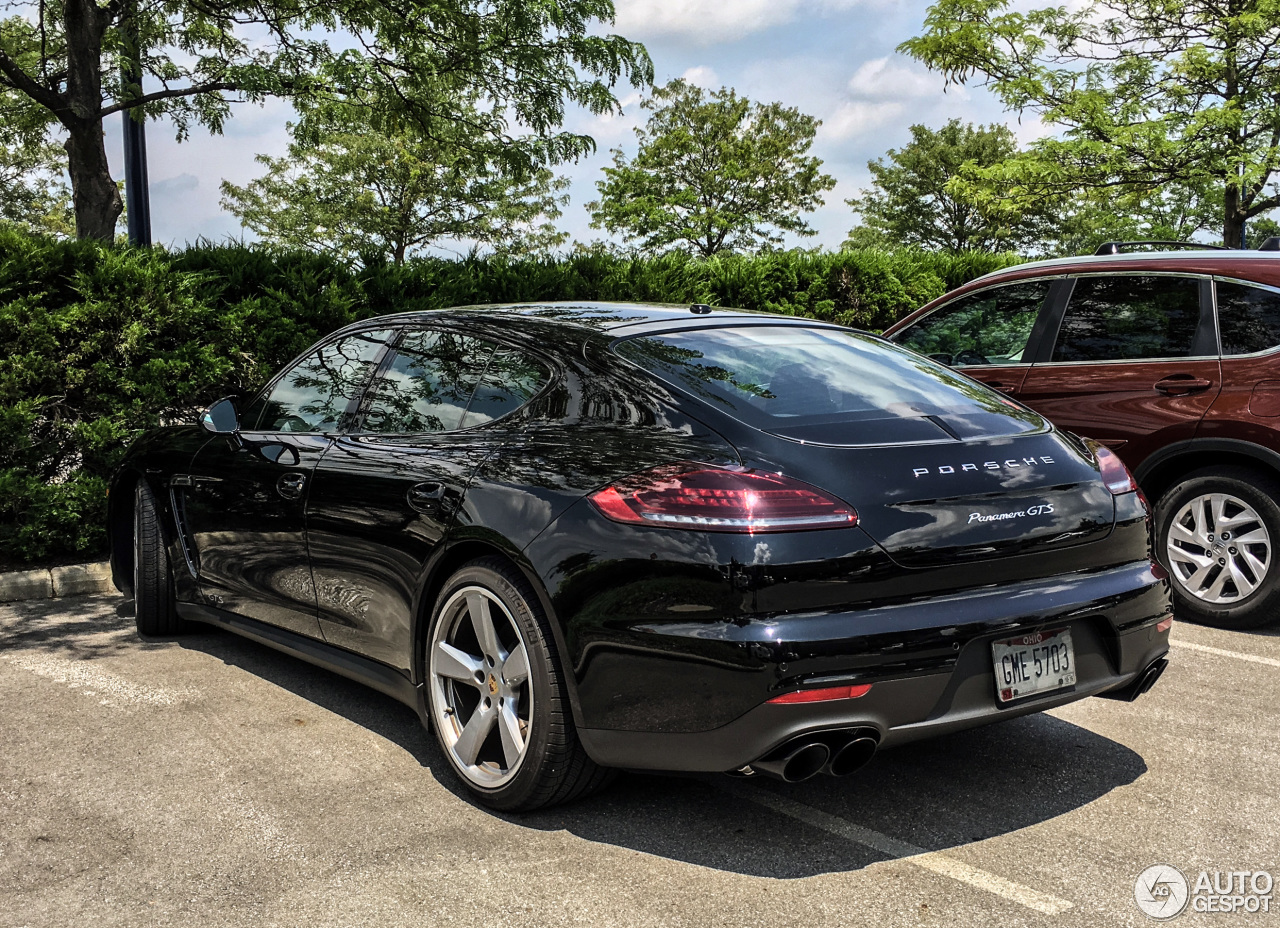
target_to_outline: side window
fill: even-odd
[[[492,354],[484,377],[474,394],[463,421],[463,427],[477,426],[501,417],[525,404],[535,396],[549,380],[549,374],[540,362],[517,350],[499,347]]]
[[[282,432],[320,432],[336,430],[349,405],[365,386],[375,360],[391,334],[389,329],[355,334],[325,345],[299,362],[281,377],[268,394],[259,398],[247,408],[241,422],[250,430]]]
[[[1222,354],[1227,355],[1248,354],[1280,347],[1280,293],[1251,286],[1218,280],[1215,284]]]
[[[391,363],[374,387],[364,409],[362,430],[374,433],[412,433],[450,431],[460,428],[462,418],[494,347],[493,343],[451,332],[416,330],[405,333],[396,349]]]
[[[1052,356],[1052,361],[1096,361],[1186,357],[1190,355],[1199,321],[1199,283],[1196,279],[1158,276],[1100,276],[1078,278],[1060,328]]]
[[[943,363],[954,366],[1002,365],[1022,362],[1028,339],[1050,287],[1050,281],[1033,281],[995,288],[961,298],[931,313],[898,337],[900,344]]]

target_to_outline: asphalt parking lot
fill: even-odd
[[[884,753],[851,779],[820,778],[792,786],[775,782],[623,775],[609,791],[576,805],[518,817],[495,816],[463,799],[433,741],[411,712],[387,697],[228,633],[210,630],[171,641],[141,641],[121,597],[106,595],[4,605],[0,620],[0,925],[511,926],[542,925],[636,926],[1151,925],[1133,902],[1134,880],[1148,866],[1166,862],[1185,872],[1280,870],[1280,635],[1224,632],[1178,623],[1171,667],[1154,691],[1133,704],[1090,699],[1059,710]],[[1271,913],[1181,914],[1170,924],[1280,925],[1280,909]]]

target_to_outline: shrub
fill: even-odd
[[[706,260],[675,254],[637,260],[592,251],[561,258],[427,258],[399,267],[378,264],[354,272],[322,256],[245,244],[199,245],[174,253],[62,241],[0,228],[0,442],[0,559],[21,562],[73,555],[94,556],[105,551],[105,487],[134,435],[162,423],[189,419],[219,396],[251,390],[322,335],[359,318],[386,313],[474,304],[570,300],[697,302],[815,317],[876,330],[967,279],[1017,261],[1014,256],[972,255],[950,256],[908,251],[774,252],[757,256],[727,255]]]

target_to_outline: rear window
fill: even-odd
[[[875,337],[845,330],[762,325],[696,329],[631,338],[617,343],[614,351],[667,382],[757,428],[795,439],[841,444],[939,440],[982,434],[1020,432],[1040,427],[1039,417],[975,382],[931,360]]]

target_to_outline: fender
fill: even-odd
[[[495,531],[472,526],[458,527],[455,523],[446,542],[438,547],[425,566],[414,598],[413,609],[418,618],[414,636],[413,672],[415,685],[421,693],[420,700],[425,700],[425,686],[427,670],[424,664],[426,638],[436,591],[448,579],[443,570],[452,568],[461,550],[470,548],[480,557],[484,550],[504,556],[517,567],[534,590],[548,622],[559,654],[567,654],[567,647],[560,622],[540,576],[524,553],[508,539]],[[582,727],[582,718],[577,688],[572,676],[561,671],[568,695],[571,711],[576,725]],[[421,710],[427,719],[426,708],[423,702]]]
[[[1275,472],[1280,474],[1280,453],[1255,443],[1236,439],[1218,438],[1193,438],[1169,444],[1152,453],[1135,469],[1134,476],[1140,485],[1145,486],[1151,475],[1176,459],[1188,455],[1209,452],[1232,454],[1249,458]]]

